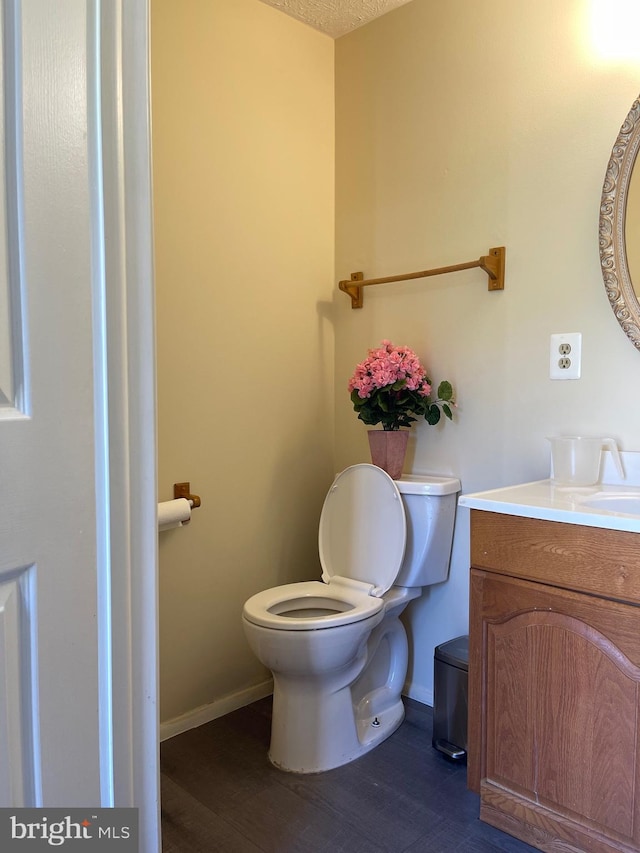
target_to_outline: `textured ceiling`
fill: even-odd
[[[382,15],[406,3],[410,0],[261,0],[265,3],[335,38],[345,34]]]

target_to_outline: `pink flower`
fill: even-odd
[[[383,340],[378,348],[368,350],[366,359],[357,366],[348,384],[352,402],[359,418],[368,424],[382,423],[384,429],[396,429],[409,426],[417,417],[423,417],[431,424],[437,423],[440,417],[440,406],[447,418],[451,419],[451,406],[455,406],[451,384],[445,381],[438,386],[438,397],[435,401],[430,399],[432,388],[424,368],[415,352],[406,346],[396,347],[388,340]]]
[[[348,389],[351,393],[355,388],[361,398],[370,397],[371,392],[391,386],[400,381],[405,381],[405,386],[408,390],[417,391],[426,397],[430,392],[430,387],[426,382],[426,373],[416,354],[407,347],[395,347],[389,340],[383,340],[379,348],[369,350],[367,358],[357,366],[355,371],[349,382]]]

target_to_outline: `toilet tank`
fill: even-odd
[[[457,493],[460,491],[460,482],[457,478],[426,475],[404,475],[401,479],[395,481],[404,503],[407,523],[407,539],[404,560],[393,585],[407,587],[422,587],[447,580],[452,546]]]

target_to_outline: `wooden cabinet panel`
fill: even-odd
[[[543,850],[603,853],[640,851],[640,687],[640,608],[632,604],[573,591],[580,582],[575,568],[569,570],[572,589],[559,588],[563,578],[553,552],[554,586],[506,574],[506,562],[497,571],[471,570],[469,693],[469,786],[481,794],[481,818]],[[535,578],[540,557],[529,560],[525,554],[531,550],[532,533],[528,523],[516,538],[515,573]],[[544,522],[535,532],[535,542],[552,542],[556,527],[572,527]],[[592,587],[597,567],[585,568],[586,586]],[[622,562],[611,552],[608,565]],[[491,528],[481,521],[482,537]],[[572,534],[581,539],[583,527]],[[478,554],[478,541],[471,548]],[[501,545],[491,553],[507,548]]]
[[[471,511],[471,565],[510,575],[629,602],[640,603],[640,551],[638,534],[505,515],[481,511]]]
[[[627,667],[619,669],[609,642],[579,621],[559,613],[533,612],[509,619],[507,623],[488,627],[488,657],[486,677],[492,701],[488,709],[487,745],[487,778],[504,787],[512,788],[572,817],[587,818],[630,838],[633,833],[634,768],[637,749],[635,732],[638,671]],[[520,761],[512,760],[520,752]]]
[[[485,681],[489,690],[487,694],[486,765],[486,776],[523,793],[536,790],[536,726],[532,715],[535,706],[531,680],[530,666],[531,662],[530,634],[525,630],[514,629],[512,620],[502,624],[488,624],[487,641],[488,655],[485,676]]]

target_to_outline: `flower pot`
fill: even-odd
[[[368,430],[368,436],[372,463],[386,471],[392,479],[399,479],[402,473],[409,435],[409,430]]]

